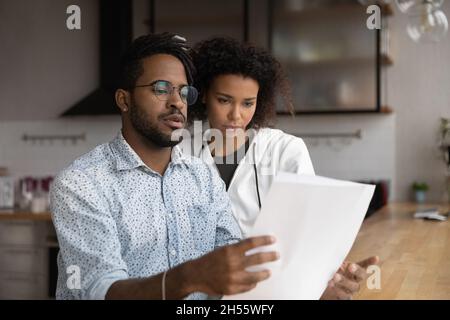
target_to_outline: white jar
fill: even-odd
[[[13,209],[14,207],[14,182],[13,178],[6,176],[0,176],[0,209]]]
[[[39,195],[41,196],[36,196],[32,199],[31,204],[31,212],[34,213],[43,213],[47,211],[48,209],[48,197],[43,195]]]

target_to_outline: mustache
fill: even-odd
[[[157,118],[162,119],[163,119],[169,116],[174,115],[182,116],[184,124],[186,121],[186,116],[177,109],[171,109],[173,110],[169,112],[161,115]]]

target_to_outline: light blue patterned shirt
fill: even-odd
[[[51,212],[59,243],[57,299],[103,299],[112,283],[122,279],[148,277],[165,271],[177,265],[205,254],[220,246],[236,242],[241,238],[240,229],[232,214],[229,200],[223,182],[215,171],[198,159],[183,155],[178,147],[173,148],[171,161],[163,176],[146,166],[120,133],[113,141],[101,145],[76,160],[56,177],[51,192]],[[195,292],[187,298],[194,299],[205,299],[207,295]]]

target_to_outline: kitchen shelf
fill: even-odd
[[[356,11],[366,14],[366,7],[358,3],[340,4],[326,6],[316,7],[317,8],[312,7],[296,11],[294,10],[278,12],[277,17],[282,19],[285,20],[298,20],[299,18],[304,19],[316,19],[318,15],[323,16],[321,17],[328,16],[336,17],[337,14],[342,16],[347,15]],[[386,17],[391,16],[395,13],[391,4],[383,4],[378,6],[380,6],[382,15]]]
[[[363,114],[370,115],[388,115],[393,113],[393,108],[386,106],[381,106],[380,110],[358,109],[348,109],[350,110],[342,109],[335,110],[331,109],[328,109],[324,111],[314,111],[310,110],[306,111],[296,110],[293,115],[303,115],[301,116],[308,115],[359,115]],[[276,112],[278,116],[293,116],[289,111],[280,110]]]
[[[292,61],[280,62],[289,70],[293,68],[295,69],[300,68],[300,69],[314,67],[312,68],[321,67],[327,67],[325,68],[334,67],[341,67],[339,66],[345,67],[357,65],[374,64],[375,62],[373,58],[357,57],[353,58],[331,59],[326,59],[314,61],[307,62],[297,61]],[[381,55],[381,66],[389,66],[393,65],[393,60],[390,56],[386,55]]]
[[[384,54],[382,54],[381,57],[381,65],[384,66],[392,66],[394,63],[394,61],[392,57],[388,55]]]
[[[0,221],[51,221],[51,213],[49,212],[39,213],[35,213],[19,211],[12,210],[10,211],[0,211]]]

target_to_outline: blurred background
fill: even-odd
[[[330,177],[376,183],[378,187],[372,206],[374,211],[388,202],[416,202],[447,203],[450,195],[449,165],[450,123],[450,42],[444,15],[450,14],[450,1],[380,1],[381,29],[370,30],[365,23],[371,14],[366,11],[372,1],[340,0],[238,0],[218,1],[196,0],[120,0],[116,1],[94,0],[0,0],[0,210],[0,298],[46,298],[54,296],[57,244],[48,213],[48,191],[55,174],[90,149],[113,138],[120,128],[120,119],[112,98],[115,74],[118,60],[124,49],[134,38],[147,33],[169,31],[185,36],[190,44],[215,35],[227,35],[268,49],[277,57],[285,68],[291,81],[296,115],[292,117],[279,107],[277,127],[305,139],[317,174]],[[81,29],[68,30],[67,21],[71,14],[66,11],[71,4],[79,7],[81,15]],[[426,199],[416,198],[414,191],[426,191]]]

